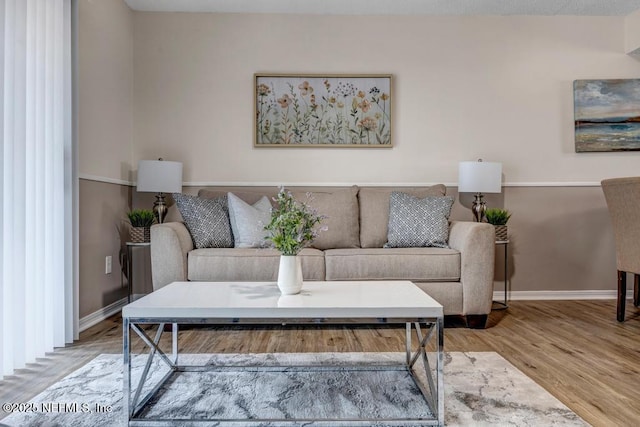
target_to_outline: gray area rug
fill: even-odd
[[[172,417],[236,419],[255,417],[267,418],[316,417],[351,418],[384,416],[401,418],[429,416],[429,411],[413,382],[404,372],[369,371],[349,372],[331,370],[318,372],[191,372],[178,374],[150,403],[144,413],[145,417]],[[465,353],[454,352],[445,354],[445,424],[449,426],[584,426],[588,425],[568,408],[496,353]],[[122,355],[103,354],[47,389],[21,408],[23,412],[12,414],[0,421],[1,426],[124,426],[121,406],[122,392]],[[180,364],[290,365],[367,363],[372,365],[403,361],[403,353],[320,353],[294,354],[278,354],[180,355]],[[136,383],[145,360],[140,356],[134,357],[132,372]],[[353,423],[336,421],[328,423],[303,423],[299,425],[349,426]],[[279,422],[263,423],[237,422],[233,426],[277,426]],[[152,369],[156,378],[160,378],[165,370],[161,363]],[[218,423],[201,423],[197,426],[212,426]],[[374,425],[404,425],[399,422]],[[175,421],[166,426],[180,426]]]

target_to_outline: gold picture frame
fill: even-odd
[[[388,74],[269,74],[255,73],[254,78],[254,147],[330,147],[353,148],[393,148],[391,126],[392,94],[392,76]]]

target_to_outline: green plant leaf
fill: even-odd
[[[497,208],[490,208],[485,211],[485,215],[487,219],[487,222],[493,225],[506,225],[512,214],[508,210]]]
[[[135,209],[127,213],[127,215],[132,226],[137,227],[150,227],[154,222],[155,218],[154,214],[152,210],[142,209]]]
[[[297,255],[301,249],[309,245],[321,230],[316,227],[325,217],[316,213],[307,203],[297,201],[289,191],[281,188],[274,201],[278,204],[273,208],[270,222],[265,228],[269,233],[267,238],[272,241],[276,249],[284,255]]]

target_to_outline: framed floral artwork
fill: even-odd
[[[391,134],[391,105],[393,100],[391,90],[391,75],[277,74],[256,74],[254,79],[255,109],[254,147],[366,147],[387,148],[392,147]]]

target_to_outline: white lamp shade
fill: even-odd
[[[471,161],[459,162],[459,167],[458,192],[485,193],[501,193],[502,169],[502,164],[497,162]]]
[[[159,160],[141,160],[138,164],[137,187],[137,192],[150,192],[177,193],[182,191],[182,163],[178,162]]]

